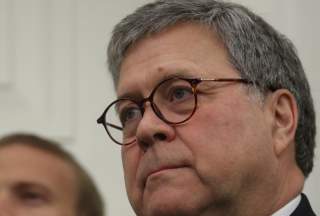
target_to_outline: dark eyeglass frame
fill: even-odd
[[[116,100],[109,104],[102,114],[97,120],[97,123],[103,125],[107,133],[112,141],[119,145],[123,146],[128,145],[134,143],[136,139],[128,143],[122,143],[115,140],[108,129],[108,125],[109,126],[122,131],[123,128],[113,124],[104,121],[106,115],[109,109],[116,103],[122,100],[127,100],[131,101],[135,104],[137,104],[141,112],[142,117],[143,116],[145,109],[144,105],[146,102],[150,102],[150,106],[157,117],[166,123],[172,125],[178,125],[184,123],[190,119],[194,114],[197,108],[197,87],[200,83],[205,81],[220,82],[233,82],[247,84],[253,84],[253,82],[247,79],[241,78],[217,78],[213,79],[203,78],[188,78],[174,77],[170,77],[172,78],[165,79],[158,83],[152,91],[149,96],[139,101],[136,101],[130,98],[120,98]],[[172,122],[167,120],[161,113],[157,106],[153,101],[154,94],[157,90],[163,83],[174,79],[178,79],[186,81],[189,83],[192,89],[192,92],[195,98],[195,103],[194,108],[189,116],[185,119],[181,121],[177,122]]]

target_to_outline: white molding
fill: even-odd
[[[76,122],[75,124],[76,108],[76,72],[77,37],[76,32],[76,0],[69,0],[67,1],[51,1],[49,12],[51,18],[50,22],[50,43],[49,47],[50,53],[49,64],[50,70],[47,81],[50,82],[50,86],[48,94],[48,98],[50,99],[48,109],[48,118],[49,122],[48,129],[53,137],[71,142],[75,138]]]
[[[8,87],[10,84],[10,80],[9,71],[5,68],[7,68],[5,64],[1,64],[4,62],[0,61],[0,87],[5,86],[3,87]],[[0,57],[1,59],[1,54]]]
[[[9,38],[10,18],[11,6],[8,1],[9,0],[0,0],[0,87],[3,86],[9,86],[11,80],[9,62],[9,53],[10,55],[9,46],[10,41]]]
[[[0,107],[0,133],[4,134],[9,132],[22,131],[33,132],[59,140],[61,140],[65,143],[73,143],[76,135],[76,105],[77,79],[76,75],[77,63],[77,13],[76,0],[53,1],[49,0],[17,1],[7,0],[0,0],[1,25],[0,30],[0,45],[6,47],[4,53],[1,57],[0,63],[7,63],[1,65],[0,72],[0,86],[10,86],[10,88],[0,92],[1,99],[4,105]]]

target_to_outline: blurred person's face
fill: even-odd
[[[76,178],[75,173],[71,166],[59,158],[45,151],[30,147],[16,144],[0,148],[0,216],[76,216],[76,207],[77,191]]]
[[[248,93],[243,84],[229,84],[201,92],[201,85],[198,97],[198,106],[195,114],[189,121],[180,125],[168,125],[157,117],[147,102],[145,113],[137,129],[136,136],[138,141],[130,145],[122,147],[122,156],[127,192],[131,203],[138,216],[167,215],[232,215],[240,209],[242,200],[265,198],[273,199],[268,195],[273,189],[277,167],[272,144],[272,133],[266,107],[267,98],[264,105]],[[177,73],[189,77],[222,78],[239,78],[239,74],[230,63],[225,49],[214,33],[195,25],[182,23],[155,35],[142,39],[129,49],[121,67],[120,76],[117,91],[118,96],[125,95],[138,100],[148,96],[155,86],[166,77]],[[265,204],[256,202],[252,208],[257,208]],[[142,150],[141,145],[148,146]]]

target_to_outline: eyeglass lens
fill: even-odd
[[[167,123],[172,124],[176,124],[181,123],[190,118],[194,111],[196,104],[196,100],[192,86],[187,80],[176,78],[166,80],[159,84],[154,90],[150,100],[152,109],[158,117]],[[105,116],[106,128],[110,136],[119,144],[128,144],[133,142],[136,138],[136,132],[143,115],[143,111],[140,107],[137,102],[129,99],[120,99],[111,105],[108,109]]]

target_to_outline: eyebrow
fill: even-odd
[[[158,84],[164,80],[176,77],[187,78],[195,78],[195,76],[192,76],[190,71],[184,70],[178,70],[172,73],[171,74],[169,70],[166,74],[164,71],[162,76],[161,74],[158,79],[155,80],[158,81],[154,84],[153,88],[158,85]],[[132,92],[127,92],[123,94],[116,98],[118,99],[131,99],[136,101],[143,98],[141,94],[131,91]],[[150,91],[149,95],[151,93]]]
[[[130,91],[131,92],[127,92],[123,94],[121,94],[121,95],[116,98],[118,99],[128,99],[136,101],[142,98],[142,95],[141,94],[136,92]]]
[[[179,70],[181,71],[177,71],[173,73],[168,74],[170,73],[168,73],[164,74],[164,75],[160,81],[159,82],[163,81],[164,80],[176,77],[185,78],[195,78],[195,76],[190,74],[192,73],[191,72],[183,70]]]
[[[48,198],[51,198],[52,196],[52,192],[48,187],[43,185],[40,183],[32,182],[23,181],[19,182],[16,182],[13,187],[15,192],[18,192],[23,191],[27,189],[34,189],[40,191],[45,194]]]

